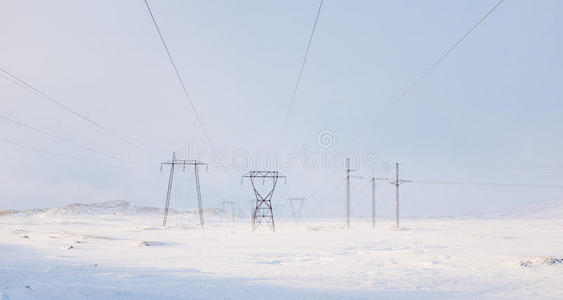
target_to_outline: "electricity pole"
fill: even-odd
[[[350,178],[363,178],[361,177],[356,176],[352,176],[351,177],[350,172],[356,171],[358,170],[351,170],[350,167],[350,160],[348,157],[346,160],[346,226],[349,231],[350,227]]]
[[[398,229],[399,225],[399,165],[400,164],[396,163],[396,176],[394,186],[395,184],[396,190],[396,208],[395,212],[396,226]]]
[[[371,198],[372,202],[372,228],[375,228],[376,210],[376,195],[375,197],[376,190],[375,177],[371,178],[372,188]]]
[[[193,162],[194,168],[194,172],[196,184],[197,194],[198,203],[199,211],[198,209],[200,220],[200,224],[203,229],[204,226],[203,211],[201,195],[201,191],[199,177],[198,165],[202,164],[201,162],[195,161]]]
[[[176,159],[176,155],[174,151],[173,155],[170,170],[169,180],[167,190],[165,205],[163,221],[163,226],[166,226],[169,208],[170,197],[171,193],[172,186],[174,174],[175,165]]]
[[[400,218],[399,211],[399,185],[406,182],[411,182],[411,180],[407,180],[399,179],[399,163],[395,163],[395,169],[396,173],[394,179],[384,178],[373,178],[376,180],[383,180],[395,186],[395,215],[396,227],[399,228],[399,216]]]

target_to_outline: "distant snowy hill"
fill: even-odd
[[[536,218],[563,218],[563,200],[557,200],[553,201],[536,202],[524,205],[515,208],[502,216],[509,217]]]
[[[156,214],[161,212],[160,208],[150,207],[139,207],[132,205],[126,201],[118,200],[105,202],[89,204],[77,203],[72,204],[57,208],[50,209],[43,213],[44,216],[59,217],[82,215],[131,215]]]
[[[48,209],[33,209],[21,211],[13,210],[0,211],[0,216],[7,215],[37,215],[47,217],[68,217],[90,215],[147,215],[162,214],[163,212],[162,208],[150,207],[140,207],[133,205],[126,201],[118,200],[88,204],[80,203],[69,204],[58,208]],[[213,208],[204,209],[204,215],[216,216],[221,214],[221,209]],[[177,214],[197,214],[197,211],[179,211],[171,209],[168,213],[172,215]]]

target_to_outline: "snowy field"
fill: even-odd
[[[494,217],[413,219],[403,219],[401,231],[394,229],[391,220],[378,222],[374,231],[366,220],[353,220],[351,230],[347,231],[342,220],[310,220],[297,223],[283,219],[278,222],[278,231],[274,234],[264,228],[255,234],[251,234],[249,220],[241,219],[234,223],[227,219],[210,218],[204,229],[199,228],[196,219],[175,215],[170,217],[171,227],[162,228],[160,215],[151,209],[130,211],[122,209],[109,216],[105,210],[74,211],[67,208],[61,210],[9,213],[0,216],[0,291],[5,299],[292,299],[563,299],[563,218],[538,219],[535,214]]]

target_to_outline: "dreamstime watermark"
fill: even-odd
[[[233,171],[244,172],[250,170],[277,170],[282,172],[302,168],[308,170],[316,170],[325,171],[345,169],[346,159],[350,159],[353,168],[376,172],[389,170],[392,164],[382,161],[379,153],[374,149],[358,152],[338,147],[336,143],[336,136],[332,130],[322,130],[317,135],[315,145],[304,144],[287,152],[282,152],[277,149],[265,148],[250,150],[241,148],[231,149],[215,148],[211,150],[207,148],[200,148],[190,144],[182,152],[177,153],[178,158],[195,159],[207,163],[211,171]]]
[[[336,143],[336,137],[334,133],[330,130],[321,130],[317,135],[317,145],[323,148],[328,148],[332,146]]]

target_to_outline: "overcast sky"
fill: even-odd
[[[393,176],[392,163],[401,162],[401,176],[407,179],[550,184],[563,184],[563,117],[563,22],[560,16],[563,1],[506,1],[394,108],[371,126],[376,117],[452,45],[496,4],[496,0],[462,1],[337,1],[325,0],[301,83],[279,152],[283,165],[276,166],[288,177],[287,185],[281,185],[274,197],[277,204],[285,203],[288,196],[309,198],[303,215],[341,217],[344,211],[344,174],[341,162],[345,156],[367,157],[371,161],[355,160],[352,166],[363,179],[352,180],[352,216],[369,216],[369,179],[375,171],[379,177]],[[0,142],[0,209],[50,207],[76,202],[97,202],[120,199],[142,206],[163,206],[168,171],[159,172],[159,163],[171,158],[172,151],[190,144],[194,154],[210,149],[175,76],[143,1],[1,1],[0,6],[0,66],[74,109],[157,155],[147,155],[0,76],[0,115],[136,163],[141,167],[115,160],[42,135],[0,119],[0,139],[96,162],[92,164],[59,157]],[[201,179],[205,207],[221,207],[221,200],[233,200],[245,211],[252,194],[248,182],[239,183],[242,173],[261,167],[253,157],[275,151],[319,1],[151,1],[151,6],[218,156]],[[562,189],[411,184],[401,186],[405,215],[432,216],[505,211],[522,203],[562,199]],[[191,170],[178,178],[173,206],[195,208]],[[378,214],[391,217],[393,191],[387,183],[378,184]],[[315,166],[315,159],[326,157],[339,163],[328,167]],[[310,156],[303,164],[304,151]],[[212,163],[210,157],[198,157]]]

